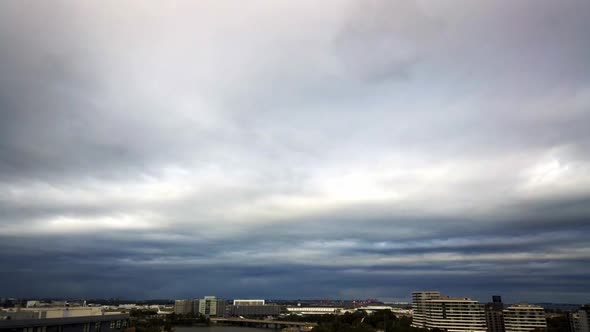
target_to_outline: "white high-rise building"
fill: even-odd
[[[426,301],[436,298],[440,298],[441,295],[439,291],[421,291],[417,292],[412,292],[412,298],[413,302],[412,303],[413,313],[412,326],[416,327],[425,328],[425,311]]]
[[[421,291],[412,293],[413,305],[413,313],[412,326],[422,328],[436,328],[443,329],[450,332],[486,332],[486,319],[484,306],[478,302],[467,298],[453,298],[441,295],[439,291]]]
[[[437,328],[445,330],[449,332],[486,332],[487,329],[484,306],[477,301],[466,298],[462,298],[440,297],[442,298],[427,300],[425,304],[425,328]]]
[[[538,329],[545,329],[547,325],[544,309],[540,306],[524,304],[519,304],[508,307],[504,310],[505,332],[529,332]]]

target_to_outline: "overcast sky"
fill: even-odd
[[[430,289],[486,301],[497,293],[509,301],[545,301],[579,303],[590,301],[590,2],[586,0],[452,1],[159,1],[36,1],[0,0],[0,297],[58,297],[190,298],[200,296],[275,298],[357,298],[408,299],[412,290]]]

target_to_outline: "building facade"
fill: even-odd
[[[580,308],[577,312],[570,313],[568,317],[569,318],[570,332],[590,332],[590,304],[586,304]]]
[[[417,327],[424,328],[426,320],[425,319],[426,306],[426,302],[432,299],[439,298],[441,295],[439,291],[421,291],[417,292],[412,292],[412,305],[413,313],[412,326]]]
[[[412,303],[413,313],[412,326],[422,328],[426,328],[430,329],[437,328],[452,332],[487,332],[486,313],[483,305],[476,301],[468,298],[453,298],[446,296],[441,296],[440,291],[421,291],[412,293]]]
[[[567,314],[569,329],[570,332],[580,332],[581,330],[579,325],[580,323],[580,316],[578,312],[572,312]]]
[[[486,323],[488,332],[505,332],[503,312],[504,307],[500,296],[493,296],[493,302],[485,304]]]
[[[477,301],[466,298],[460,298],[442,297],[437,299],[433,299],[426,301],[425,309],[425,328],[437,328],[445,330],[449,332],[486,332],[487,329],[486,324],[484,306]]]
[[[269,304],[267,305],[232,305],[230,309],[230,315],[233,316],[259,317],[276,316],[280,314],[281,310],[280,306],[273,304]]]
[[[183,315],[192,314],[194,313],[193,306],[193,301],[191,300],[186,299],[184,300],[176,300],[174,306],[174,313],[178,315]]]
[[[234,300],[233,301],[233,305],[236,306],[248,306],[252,305],[259,306],[264,306],[265,304],[265,300],[257,299],[236,299]]]
[[[198,299],[198,311],[199,313],[208,317],[212,316],[217,317],[221,317],[225,315],[226,305],[225,300],[218,299],[214,296],[206,296],[202,299]]]
[[[295,307],[287,307],[286,310],[288,314],[305,315],[318,315],[335,314],[339,314],[345,309],[340,307],[307,307],[297,306]]]
[[[0,331],[5,332],[120,332],[128,327],[129,318],[129,314],[109,314],[107,315],[81,316],[72,317],[52,318],[22,319],[16,319],[0,320]]]
[[[544,308],[534,305],[522,304],[518,304],[509,307],[504,310],[505,332],[530,332],[538,329],[543,330],[547,329],[547,325]]]

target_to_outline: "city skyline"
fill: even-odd
[[[195,294],[172,298],[122,298],[118,297],[102,298],[29,297],[19,298],[0,296],[0,304],[25,304],[33,303],[35,307],[64,307],[69,304],[78,307],[89,305],[104,305],[108,303],[121,306],[134,305],[173,305],[186,301],[194,303],[211,298],[229,305],[239,306],[290,305],[294,308],[300,307],[329,308],[337,308],[343,306],[347,308],[358,307],[371,307],[375,305],[379,307],[396,306],[411,306],[416,303],[416,294],[423,293],[437,294],[433,298],[454,300],[458,299],[477,302],[482,305],[490,306],[497,305],[508,307],[512,305],[536,305],[551,310],[558,308],[577,308],[589,304],[578,303],[539,302],[535,303],[524,300],[509,302],[503,301],[501,295],[493,295],[488,298],[479,299],[471,297],[467,294],[445,294],[437,290],[415,290],[406,298],[389,299],[385,298],[266,298],[242,298],[231,296],[224,296]]]
[[[499,293],[507,303],[528,302],[586,303],[590,301],[590,134],[590,1],[523,0],[518,2],[342,0],[281,2],[257,0],[244,3],[211,1],[145,3],[141,1],[67,1],[33,2],[7,0],[0,5],[0,297],[179,298],[189,294],[245,298],[373,298],[408,299],[414,289],[435,289],[484,301]]]

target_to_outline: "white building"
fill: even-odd
[[[299,306],[295,307],[286,307],[287,311],[291,314],[304,315],[313,315],[334,314],[340,314],[343,310],[343,308],[337,307],[302,307]]]
[[[442,298],[426,300],[425,323],[425,328],[437,328],[445,330],[449,332],[487,332],[484,306],[477,301],[466,298],[462,298],[440,297]]]
[[[590,332],[590,304],[586,304],[581,307],[579,311],[573,312],[568,315],[570,327],[570,332]]]
[[[28,302],[27,300],[26,307],[28,308],[32,308],[37,307],[41,305],[41,302],[36,300],[29,300]]]
[[[234,300],[233,301],[233,305],[236,306],[251,306],[255,305],[257,306],[261,305],[265,305],[265,300],[259,299],[236,299]]]
[[[132,310],[133,309],[146,309],[150,307],[146,305],[128,304],[120,304],[119,306],[118,304],[118,309]]]
[[[417,292],[412,292],[412,305],[413,313],[412,326],[421,328],[425,328],[425,319],[426,301],[436,298],[440,298],[441,295],[439,291],[421,291]]]
[[[508,307],[504,310],[505,332],[528,332],[537,329],[545,329],[547,325],[544,309],[540,306],[524,304],[519,304]]]
[[[582,332],[582,330],[580,324],[580,314],[577,312],[573,312],[568,315],[569,322],[570,326],[570,332]],[[587,330],[583,332],[588,332]]]

